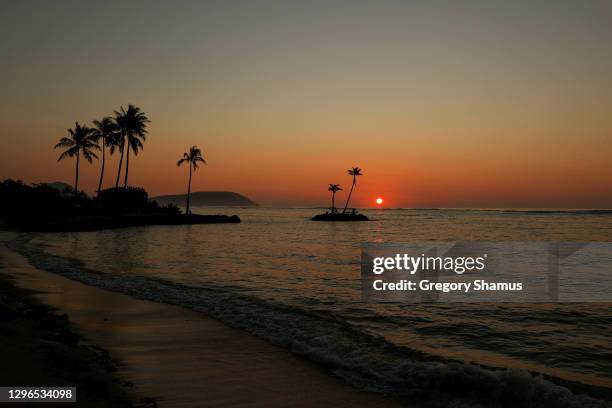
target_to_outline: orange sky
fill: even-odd
[[[153,195],[185,191],[188,168],[177,168],[176,162],[190,145],[199,145],[209,163],[196,173],[192,189],[238,191],[263,204],[299,206],[327,205],[329,183],[339,183],[346,189],[338,197],[343,201],[351,181],[345,170],[355,165],[365,169],[354,196],[357,206],[373,206],[375,197],[383,196],[386,207],[549,207],[612,208],[612,75],[612,18],[608,2],[554,2],[555,8],[523,2],[510,4],[473,1],[460,6],[444,1],[435,4],[357,3],[350,10],[299,3],[260,6],[184,3],[172,8],[162,2],[125,5],[119,2],[101,10],[95,3],[68,7],[25,3],[9,7],[9,23],[0,27],[0,34],[9,40],[1,63],[3,92],[0,96],[0,175],[30,182],[57,181],[74,182],[73,162],[55,162],[59,153],[51,148],[76,120],[85,124],[131,102],[142,108],[152,120],[144,151],[130,164],[130,184],[144,186]],[[97,184],[99,164],[82,164],[81,186],[91,194]],[[105,185],[111,185],[117,162],[111,157]]]

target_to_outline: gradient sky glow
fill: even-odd
[[[152,121],[144,151],[130,163],[130,184],[144,186],[152,195],[186,191],[186,168],[177,168],[176,161],[193,143],[201,147],[209,163],[195,174],[192,190],[238,191],[265,205],[327,205],[329,183],[340,183],[346,190],[337,198],[342,201],[351,182],[345,170],[355,165],[365,169],[354,196],[357,206],[375,206],[374,198],[383,197],[385,207],[612,207],[612,2],[603,0],[477,1],[405,1],[178,1],[117,2],[71,1],[4,1],[0,7],[0,176],[34,182],[62,180],[73,183],[73,162],[56,163],[58,152],[51,148],[74,122],[88,123],[132,102],[143,109]],[[96,188],[99,165],[82,165],[81,184],[90,193]],[[105,183],[110,186],[117,163],[114,156]]]

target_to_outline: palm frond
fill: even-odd
[[[357,167],[352,167],[354,168],[350,169],[347,171],[349,175],[354,176],[358,176],[362,175],[362,169],[361,169]]]
[[[123,143],[115,142],[109,142],[110,149],[110,153],[113,154],[114,154],[115,150],[117,150],[122,153],[124,144]]]
[[[61,154],[58,159],[59,162],[67,157],[71,157],[75,156],[78,150],[78,148],[77,147],[73,147],[69,149],[61,153]]]
[[[64,137],[60,139],[60,140],[54,147],[54,149],[56,149],[64,147],[69,147],[74,146],[74,141],[71,139]]]
[[[94,153],[91,151],[87,150],[83,150],[83,157],[90,163],[92,163],[93,159],[98,159],[98,156]]]
[[[92,138],[97,141],[101,138],[105,138],[105,144],[110,147],[109,141],[114,135],[118,130],[118,128],[113,118],[108,116],[98,120],[93,120],[94,128],[92,134]]]
[[[82,149],[91,149],[100,150],[100,147],[96,140],[95,141],[93,137],[91,138],[87,138],[83,140],[82,141],[80,145]]]

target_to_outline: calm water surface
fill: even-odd
[[[308,312],[349,323],[362,332],[382,336],[396,345],[445,357],[500,367],[518,367],[580,382],[612,387],[612,311],[609,304],[541,304],[537,305],[465,304],[370,304],[362,302],[360,291],[360,245],[364,242],[406,242],[428,240],[534,241],[612,241],[612,214],[514,212],[481,210],[375,210],[365,211],[374,221],[367,223],[317,223],[308,220],[318,210],[306,209],[207,209],[193,211],[203,213],[237,213],[243,221],[239,225],[159,226],[95,232],[39,235],[33,242],[48,253],[79,259],[92,270],[115,275],[153,277],[192,287],[220,289],[281,305],[292,306],[292,310]]]

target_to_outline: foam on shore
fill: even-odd
[[[473,407],[499,406],[544,407],[605,407],[611,404],[587,396],[579,395],[542,377],[519,370],[505,369],[491,369],[475,365],[436,359],[413,350],[392,345],[382,338],[363,333],[350,325],[331,316],[310,312],[284,305],[276,304],[221,288],[190,287],[158,279],[135,276],[121,276],[102,273],[88,269],[78,260],[52,255],[28,243],[31,237],[23,235],[9,243],[10,248],[24,255],[34,266],[93,286],[147,300],[175,305],[201,312],[234,327],[248,332],[327,367],[332,373],[358,388],[400,398],[417,398],[440,406]]]

